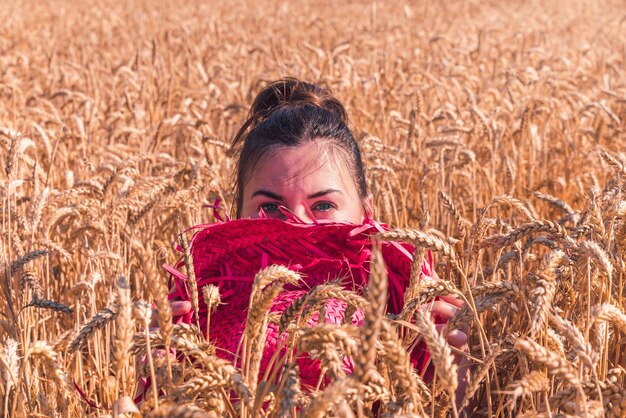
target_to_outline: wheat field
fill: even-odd
[[[76,0],[39,2],[18,0],[0,5],[0,127],[2,214],[2,267],[0,307],[0,402],[1,416],[291,417],[526,416],[626,416],[626,303],[623,293],[626,268],[626,7],[623,1],[490,1],[404,2],[258,1],[207,2]],[[257,383],[254,364],[239,368],[215,356],[214,349],[193,326],[171,325],[167,276],[160,266],[178,260],[174,245],[178,233],[190,226],[215,220],[206,205],[219,198],[228,205],[233,201],[231,140],[264,82],[289,75],[328,86],[347,108],[353,130],[364,151],[368,180],[375,197],[376,217],[393,227],[384,238],[409,241],[434,252],[441,285],[412,287],[399,319],[384,315],[385,269],[376,261],[366,295],[340,294],[367,314],[364,327],[325,325],[312,328],[261,311],[245,327],[250,336],[270,321],[286,323],[293,349],[315,351],[328,371],[346,355],[356,359],[354,375],[335,375],[330,384],[312,391],[301,389],[297,368],[288,363],[272,377]],[[448,327],[468,327],[472,380],[459,400],[455,395],[453,352],[417,305],[449,292],[461,294],[468,302]],[[424,382],[408,365],[407,343],[418,334],[428,343],[436,370],[435,380]],[[259,272],[256,296],[267,294],[261,285],[295,279],[277,268]],[[150,377],[145,401],[134,405],[138,380]],[[318,306],[330,292],[312,289],[308,306]],[[159,308],[159,330],[149,330],[152,302]],[[200,296],[215,306],[219,297],[209,290]],[[158,348],[174,349],[179,357],[158,356]],[[245,344],[249,356],[254,356],[255,344]]]

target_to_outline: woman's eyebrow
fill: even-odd
[[[264,196],[273,199],[281,201],[284,200],[282,196],[279,195],[269,191],[263,190],[258,190],[253,193],[252,193],[251,197],[260,196]]]
[[[308,199],[313,199],[317,198],[333,193],[337,193],[341,194],[342,193],[340,190],[332,189],[328,189],[326,190],[320,191],[318,192],[307,196]]]

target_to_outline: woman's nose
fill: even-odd
[[[314,223],[314,219],[312,213],[310,209],[306,203],[301,203],[294,208],[293,213],[301,220],[306,223]]]

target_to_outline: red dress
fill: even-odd
[[[273,219],[241,219],[193,227],[197,230],[190,244],[199,295],[203,286],[211,284],[219,287],[222,304],[211,315],[209,340],[215,344],[219,356],[233,361],[244,330],[254,275],[263,268],[277,263],[303,275],[298,286],[288,285],[273,303],[270,312],[280,313],[311,288],[321,283],[339,278],[346,289],[360,293],[367,285],[372,244],[371,235],[384,230],[384,226],[369,219],[360,225],[341,223],[308,224],[289,222]],[[387,313],[399,313],[402,309],[404,292],[409,282],[413,246],[406,243],[382,242],[382,254],[388,269],[389,287]],[[319,363],[304,356],[298,360],[303,385],[316,386],[320,375]],[[261,377],[279,343],[287,335],[278,336],[278,326],[269,323],[261,369]],[[163,266],[171,273],[175,285],[169,300],[191,300],[186,276],[170,266]],[[339,324],[343,322],[346,306],[343,302],[331,298],[325,305],[325,323]],[[414,367],[422,373],[429,356],[423,344],[419,344],[411,353]],[[202,332],[206,329],[206,306],[200,295],[199,302],[199,320]],[[353,325],[362,325],[364,314],[358,309],[350,319]],[[422,273],[432,277],[432,258],[429,253],[429,263],[422,263]],[[178,322],[191,323],[192,313],[174,319]],[[345,371],[351,373],[350,359],[345,360]],[[319,320],[316,314],[308,324],[313,325]],[[182,267],[182,260],[176,267]]]

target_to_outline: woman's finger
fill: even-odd
[[[466,334],[459,330],[456,329],[449,332],[446,337],[448,343],[453,346],[460,349],[465,346],[467,346],[468,338]]]
[[[448,320],[452,318],[456,313],[458,309],[457,307],[442,300],[438,300],[422,305],[421,304],[421,309],[426,311],[430,311],[431,315],[434,319]]]
[[[170,304],[173,316],[180,316],[184,315],[188,313],[192,310],[192,306],[190,301],[171,301]],[[149,327],[154,328],[158,327],[158,312],[157,308],[152,310],[151,321]]]
[[[188,313],[192,310],[192,305],[190,301],[171,301],[170,304],[172,311],[172,315],[175,316],[180,316],[184,315]]]
[[[456,393],[457,402],[462,402],[468,385],[470,381],[471,373],[470,374],[471,366],[471,362],[466,356],[455,354],[455,361],[458,366],[458,385]],[[469,352],[469,348],[466,344],[462,351]]]
[[[440,299],[446,301],[446,302],[451,304],[458,308],[462,307],[465,303],[464,301],[459,295],[455,294],[448,294],[450,295],[440,296]]]
[[[158,327],[158,311],[155,307],[155,309],[152,309],[151,319],[149,327],[150,329]]]
[[[447,332],[447,324],[436,324],[437,331],[441,334],[446,335],[446,339],[449,344],[460,350],[464,350],[469,348],[467,344],[468,338],[466,334],[461,330],[456,329],[449,332]]]

